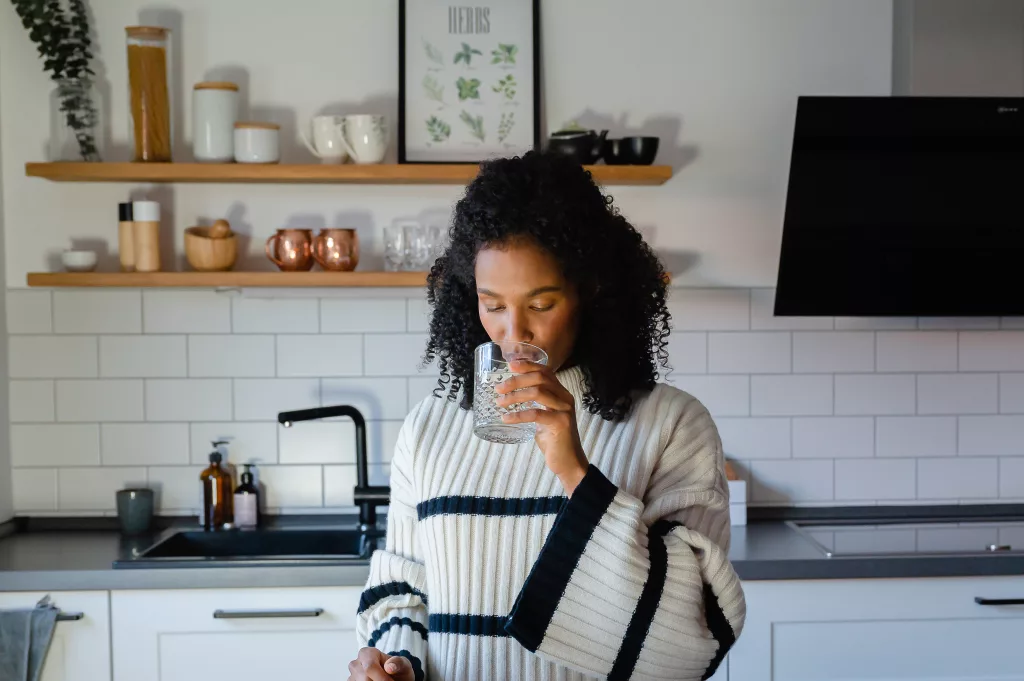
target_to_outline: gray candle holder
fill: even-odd
[[[154,508],[154,495],[153,490],[145,488],[131,488],[116,491],[116,498],[117,512],[123,534],[128,535],[144,534],[150,530],[152,524]]]

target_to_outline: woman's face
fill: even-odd
[[[531,241],[521,240],[493,247],[485,247],[477,255],[475,269],[480,321],[492,341],[508,340],[525,342],[541,347],[549,356],[548,365],[555,369],[562,367],[571,355],[577,334],[578,294],[574,287],[566,281],[555,259],[545,250]]]

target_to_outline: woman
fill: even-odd
[[[720,437],[706,408],[690,395],[657,382],[659,366],[667,368],[666,339],[669,333],[665,274],[655,255],[580,166],[556,156],[528,152],[524,157],[488,161],[456,206],[449,247],[428,275],[428,299],[433,309],[426,359],[440,365],[439,389],[412,410],[401,431],[393,460],[386,549],[375,553],[356,622],[362,650],[349,666],[350,679],[460,681],[519,679],[698,679],[711,675],[740,631],[746,609],[740,584],[728,560],[729,502]],[[502,406],[534,401],[545,407],[504,416],[506,423],[536,422],[535,443],[496,445],[472,435],[473,351],[487,340],[517,340],[540,346],[549,356],[548,366],[515,363],[515,376],[498,387]]]

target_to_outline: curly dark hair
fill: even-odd
[[[585,381],[584,407],[607,420],[621,420],[630,412],[634,391],[651,391],[659,376],[659,366],[668,369],[667,341],[670,318],[666,305],[666,277],[662,264],[635,228],[613,207],[611,198],[602,193],[589,172],[563,155],[528,151],[524,156],[487,161],[456,205],[450,232],[450,245],[432,267],[428,277],[428,300],[432,308],[429,339],[423,362],[438,361],[440,377],[435,396],[446,390],[453,401],[462,390],[461,408],[471,409],[473,394],[474,348],[489,340],[479,318],[474,263],[481,248],[529,238],[554,256],[567,280],[577,286],[580,302],[577,339],[569,361],[582,369]]]

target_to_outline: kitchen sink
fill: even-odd
[[[114,568],[149,567],[178,567],[193,566],[214,567],[220,565],[240,566],[245,565],[316,564],[335,562],[366,561],[377,546],[378,538],[355,529],[281,529],[244,531],[240,530],[222,531],[176,530],[132,558],[115,561]]]

